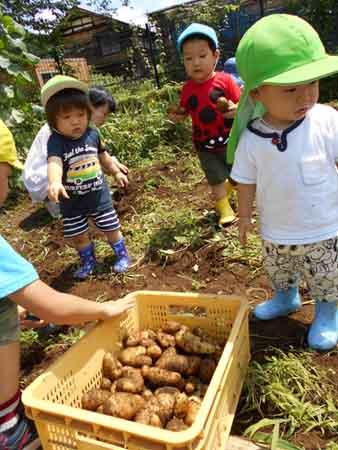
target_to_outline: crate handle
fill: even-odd
[[[37,418],[42,421],[46,421],[52,423],[56,425],[59,425],[66,426],[67,424],[63,417],[53,415],[42,411],[38,411],[36,415],[34,416],[34,420],[38,419]]]
[[[204,307],[198,305],[192,306],[177,305],[173,304],[174,305],[169,305],[169,314],[173,316],[189,317],[193,316],[194,317],[207,317],[207,309]]]
[[[34,421],[37,418],[42,421],[46,421],[46,422],[54,424],[54,425],[70,427],[71,426],[75,426],[77,430],[90,433],[93,432],[93,427],[91,424],[75,419],[68,417],[55,416],[45,412],[39,411],[37,415],[34,417]]]

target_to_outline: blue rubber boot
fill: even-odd
[[[316,350],[323,351],[331,350],[337,345],[338,339],[337,314],[337,307],[336,302],[317,301],[315,307],[315,317],[310,327],[308,335],[308,341],[309,347]]]
[[[79,254],[81,262],[81,267],[75,271],[73,276],[77,279],[82,280],[86,279],[93,271],[96,265],[96,259],[94,253],[94,245],[91,243],[86,247],[80,250],[79,249]]]
[[[255,317],[261,320],[270,320],[279,317],[286,316],[291,313],[297,311],[301,306],[301,301],[299,293],[298,288],[294,287],[283,290],[278,290],[273,298],[260,304],[255,307],[254,312]]]
[[[125,242],[123,238],[120,239],[120,240],[114,243],[110,242],[110,244],[114,252],[116,257],[116,261],[113,267],[113,270],[118,273],[126,272],[128,269],[130,265],[130,260],[126,249]]]

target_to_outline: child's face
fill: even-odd
[[[191,79],[198,83],[201,83],[209,79],[213,74],[219,55],[219,50],[212,51],[206,40],[194,39],[183,43],[183,47],[182,49],[184,66],[187,74]]]
[[[60,111],[57,115],[56,120],[56,127],[58,132],[64,136],[74,139],[77,139],[81,137],[87,129],[89,120],[87,110],[78,108],[72,108],[64,111]]]
[[[319,84],[317,80],[309,83],[303,84],[283,86],[264,85],[259,87],[253,92],[251,94],[254,99],[262,102],[267,111],[264,117],[273,125],[283,128],[288,126],[295,121],[303,118],[308,111],[317,103],[319,96]]]
[[[104,105],[96,106],[97,107],[92,106],[91,108],[92,112],[91,119],[97,127],[99,127],[103,125],[107,119],[109,115],[109,109],[108,104],[102,104]]]

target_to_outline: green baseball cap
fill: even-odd
[[[42,87],[41,92],[41,104],[45,107],[49,99],[58,92],[65,89],[77,89],[85,93],[88,93],[88,86],[83,82],[72,77],[64,75],[57,75],[52,78],[46,82],[46,84]]]
[[[234,159],[234,154],[241,134],[251,119],[264,114],[264,107],[259,103],[254,105],[249,95],[250,91],[263,84],[276,85],[289,85],[306,83],[326,77],[338,72],[338,56],[331,56],[327,54],[318,34],[308,22],[296,16],[284,14],[274,14],[258,20],[243,36],[236,52],[236,62],[239,73],[245,84],[229,139],[227,154],[227,162],[231,164]]]

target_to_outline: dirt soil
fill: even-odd
[[[41,240],[47,235],[44,245],[46,251],[35,265],[42,280],[61,291],[78,295],[93,300],[101,296],[105,298],[118,298],[136,290],[192,291],[193,266],[198,263],[199,271],[199,279],[205,281],[199,291],[203,293],[233,294],[246,295],[252,307],[272,293],[267,278],[261,274],[252,280],[247,266],[236,262],[225,268],[223,258],[209,248],[202,248],[195,252],[186,251],[164,265],[141,257],[129,272],[129,276],[115,275],[109,272],[109,262],[104,262],[98,274],[86,281],[77,282],[72,279],[73,266],[65,263],[64,258],[58,254],[64,247],[61,221],[51,220],[46,210],[42,207],[33,205],[26,194],[19,194],[1,214],[2,233],[16,249],[28,259],[37,260],[37,249],[41,249]],[[270,345],[286,350],[290,347],[301,348],[305,346],[307,329],[313,318],[313,304],[305,304],[300,311],[288,317],[266,322],[261,322],[250,319],[251,344],[252,358],[258,360],[262,359]],[[68,345],[60,344],[49,351],[38,345],[33,346],[31,351],[23,357],[22,370],[23,387],[30,382],[67,349]],[[121,194],[115,195],[116,205],[122,225],[137,210],[144,191],[144,183],[147,176],[147,172],[136,172],[130,176],[131,181],[127,191]],[[331,440],[331,436],[324,436],[316,432],[304,433],[300,432],[295,435],[293,442],[309,450],[324,448]],[[205,180],[201,180],[188,197],[181,197],[182,205],[188,203],[196,206],[201,212],[207,210],[209,205],[208,190]],[[320,366],[333,369],[338,373],[338,352],[332,352],[326,355],[314,354],[314,362]],[[178,166],[159,165],[154,172],[166,177],[181,179],[184,175]],[[169,189],[162,187],[159,183],[152,195],[167,199],[171,194]],[[242,431],[235,420],[233,430],[236,434]],[[21,229],[29,237],[23,241],[19,238]],[[99,237],[98,233],[93,229],[93,235]],[[338,377],[334,379],[338,390]],[[68,327],[62,330],[67,333]]]

